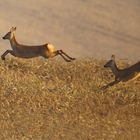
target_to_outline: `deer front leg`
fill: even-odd
[[[109,87],[113,86],[118,83],[121,82],[117,80],[116,82],[116,80],[112,82],[101,88],[103,89],[107,89]]]
[[[15,55],[14,51],[10,50],[6,50],[1,56],[1,59],[4,60],[5,60],[5,56],[9,53],[14,56],[15,56]]]

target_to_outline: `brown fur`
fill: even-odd
[[[30,46],[19,44],[16,40],[14,33],[16,29],[16,28],[12,27],[8,33],[2,38],[4,39],[8,39],[10,42],[12,49],[13,50],[8,50],[1,56],[2,60],[5,60],[5,56],[9,53],[14,56],[16,57],[25,58],[32,58],[41,56],[45,58],[49,58],[54,57],[58,55],[60,55],[65,61],[69,62],[73,60],[74,60],[76,59],[71,57],[61,50],[56,50],[55,52],[55,48],[52,44],[48,43],[50,44],[46,44],[35,46]]]
[[[106,86],[104,87],[106,88],[110,86],[112,86],[120,82],[126,82],[130,81],[129,82],[134,80],[138,78],[139,76],[140,78],[140,62],[138,62],[135,64],[127,68],[123,69],[119,69],[116,64],[115,60],[115,56],[113,54],[111,60],[110,60],[103,66],[106,67],[110,67],[112,71],[115,76],[115,81],[112,82]]]

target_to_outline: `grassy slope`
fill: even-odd
[[[140,104],[139,100],[140,84],[140,80],[125,85],[119,84],[111,88],[104,91],[99,89],[104,85],[113,80],[112,73],[103,68],[104,61],[95,60],[91,58],[84,60],[80,60],[70,63],[63,62],[60,60],[51,60],[45,61],[37,59],[30,60],[26,60],[9,59],[4,62],[0,62],[0,80],[1,84],[0,89],[0,139],[12,140],[19,139],[26,140],[30,139],[39,140],[87,140],[102,139],[113,140],[111,139],[119,140],[126,139],[135,140],[140,137],[139,131],[140,129],[139,121],[140,115]],[[119,62],[119,66],[124,66],[123,64]]]
[[[140,48],[140,11],[140,0],[104,0],[85,0],[76,0],[71,1],[67,0],[59,0],[55,1],[51,0],[30,0],[30,5],[28,0],[21,1],[13,0],[1,0],[0,3],[0,53],[3,53],[9,46],[8,41],[2,40],[2,36],[4,36],[6,32],[8,32],[10,27],[17,26],[16,36],[18,43],[30,45],[35,44],[40,44],[49,42],[54,44],[57,49],[63,49],[71,55],[78,57],[89,57],[100,58],[104,59],[113,54],[117,55],[117,58],[121,58],[130,60],[139,61],[140,55],[139,56]]]

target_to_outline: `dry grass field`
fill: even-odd
[[[47,43],[49,42],[54,44],[57,49],[63,49],[70,54],[80,58],[86,57],[90,57],[106,59],[112,54],[116,54],[119,59],[126,59],[135,61],[139,61],[140,57],[140,0],[70,0],[30,0],[30,2],[27,0],[22,1],[20,0],[0,0],[0,54],[4,52],[9,47],[9,43],[1,38],[13,26],[17,26],[16,37],[18,42],[22,44],[27,44],[27,45]]]
[[[9,30],[12,26],[16,26],[17,30],[15,34],[17,40],[20,44],[31,45],[35,45],[47,43],[52,43],[58,49],[64,49],[69,55],[77,58],[77,60],[70,63],[66,63],[61,59],[51,59],[47,60],[41,59],[28,59],[30,60],[11,58],[7,58],[5,62],[0,60],[0,140],[140,140],[140,78],[130,83],[126,84],[121,83],[105,90],[101,88],[110,82],[114,79],[111,71],[103,67],[105,60],[113,54],[117,55],[117,63],[121,68],[126,67],[133,63],[140,60],[140,0],[76,0],[71,1],[67,0],[60,0],[56,1],[48,0],[26,0],[22,1],[12,0],[0,0],[0,54],[4,53],[7,49],[11,49],[8,41],[4,41],[2,38]],[[126,60],[125,62],[120,59]]]
[[[140,79],[137,80],[128,84],[123,84],[121,83],[105,90],[101,90],[101,87],[112,81],[113,77],[112,73],[108,70],[103,68],[104,60],[97,60],[90,58],[73,61],[72,63],[67,63],[59,59],[52,59],[48,60],[40,59],[32,59],[28,60],[8,58],[5,62],[0,61],[0,134],[0,140],[139,140],[140,136]],[[118,66],[123,67],[128,66],[128,64],[118,61]]]

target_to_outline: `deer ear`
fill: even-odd
[[[16,30],[16,27],[13,27],[9,30],[12,32]]]
[[[18,29],[16,28],[18,27],[14,27],[14,30]]]
[[[113,60],[115,60],[115,55],[112,55],[111,58]]]
[[[13,27],[9,30],[12,31],[13,31]]]

